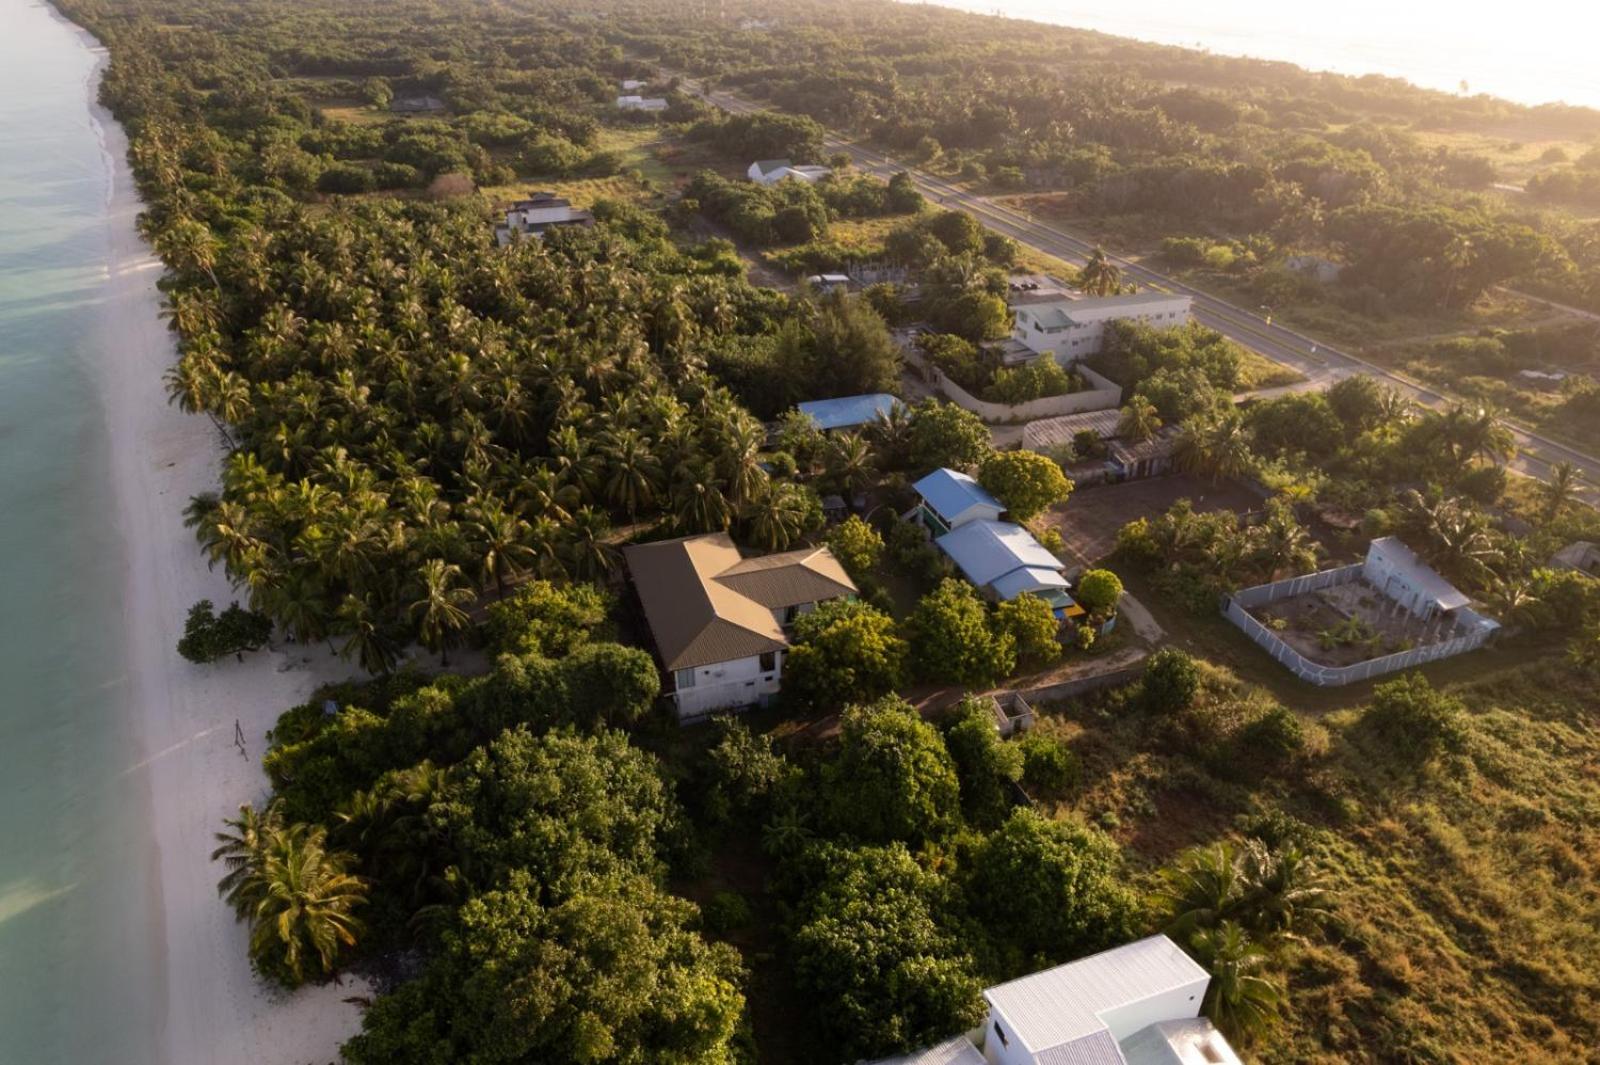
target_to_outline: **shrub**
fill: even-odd
[[[1240,731],[1237,741],[1242,754],[1258,759],[1266,768],[1280,768],[1290,763],[1304,751],[1305,745],[1304,729],[1300,720],[1292,711],[1280,705],[1275,705]]]
[[[1114,609],[1123,592],[1123,584],[1114,572],[1103,569],[1093,569],[1084,572],[1080,577],[1074,593],[1075,600],[1091,614],[1105,614]]]
[[[1145,709],[1163,715],[1174,715],[1191,707],[1199,690],[1200,672],[1197,663],[1184,651],[1170,647],[1159,650],[1148,659],[1141,684],[1141,701]]]
[[[1076,757],[1065,743],[1055,737],[1031,730],[1015,743],[1023,756],[1023,782],[1026,789],[1054,793],[1060,793],[1075,785],[1079,778],[1079,765]]]
[[[1374,730],[1401,759],[1414,764],[1425,762],[1445,750],[1458,748],[1465,739],[1465,714],[1463,704],[1457,699],[1437,691],[1420,672],[1375,687],[1372,700],[1362,718],[1363,723]]]
[[[1018,746],[1006,743],[999,734],[988,702],[969,696],[962,701],[955,720],[945,733],[946,746],[954,762],[959,780],[962,809],[969,823],[979,828],[992,829],[1002,822],[1012,806],[1010,785],[1020,780],[1024,770],[1023,754]]]
[[[752,918],[750,907],[745,898],[736,891],[722,891],[716,893],[704,907],[703,917],[706,928],[715,934],[724,934],[748,926]]]

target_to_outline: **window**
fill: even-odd
[[[783,618],[783,624],[786,626],[792,623],[799,614],[799,605],[792,605],[785,608]]]
[[[768,652],[760,653],[759,660],[759,668],[762,673],[772,673],[776,668],[776,652]]]
[[[680,690],[695,687],[695,670],[691,668],[677,670],[675,674],[675,682],[676,688]]]
[[[1009,1047],[1009,1042],[1007,1037],[997,1020],[993,1025],[996,1034],[1000,1041],[1002,1047]]]

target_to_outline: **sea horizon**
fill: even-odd
[[[1223,0],[1201,8],[1168,0],[1132,0],[1111,10],[1056,0],[905,0],[1104,33],[1151,43],[1202,50],[1213,54],[1293,63],[1306,69],[1354,76],[1377,75],[1400,78],[1426,89],[1468,95],[1486,94],[1527,106],[1562,104],[1600,109],[1600,65],[1593,62],[1591,43],[1600,32],[1600,4],[1585,10],[1554,0],[1535,0],[1519,8],[1517,19],[1504,18],[1503,8],[1472,2],[1447,6],[1429,1],[1402,7],[1377,0],[1348,0],[1338,21],[1305,19],[1303,11],[1266,0]],[[1560,20],[1568,28],[1552,38],[1551,21]]]

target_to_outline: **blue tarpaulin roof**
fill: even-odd
[[[898,400],[890,394],[878,393],[809,401],[798,404],[799,412],[810,417],[817,426],[824,431],[872,424],[882,415],[886,416]]]
[[[918,481],[912,487],[938,515],[948,523],[952,523],[973,507],[980,506],[991,508],[998,512],[1004,509],[1003,505],[979,485],[977,481],[967,474],[941,467]]]

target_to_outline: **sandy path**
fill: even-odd
[[[207,859],[221,817],[266,795],[267,782],[259,767],[266,732],[282,709],[304,700],[318,684],[350,674],[351,669],[319,648],[305,657],[263,652],[238,662],[196,668],[178,657],[174,649],[188,606],[206,596],[222,607],[234,597],[225,576],[208,571],[180,514],[190,496],[215,487],[219,456],[217,435],[206,419],[184,415],[167,403],[161,374],[174,357],[173,339],[160,316],[159,264],[134,228],[140,206],[126,160],[127,137],[98,103],[92,108],[110,163],[108,226],[109,267],[105,297],[98,305],[104,407],[114,455],[116,520],[125,545],[128,581],[123,596],[132,704],[143,747],[128,772],[149,774],[154,860],[159,862],[160,912],[166,946],[164,978],[167,1008],[162,1032],[165,1061],[180,1065],[300,1065],[335,1060],[337,1044],[359,1027],[358,1009],[342,1000],[366,991],[357,983],[311,989],[289,996],[271,994],[255,981],[247,962],[245,930],[215,896],[218,871]],[[235,747],[235,721],[246,737],[247,757]]]

